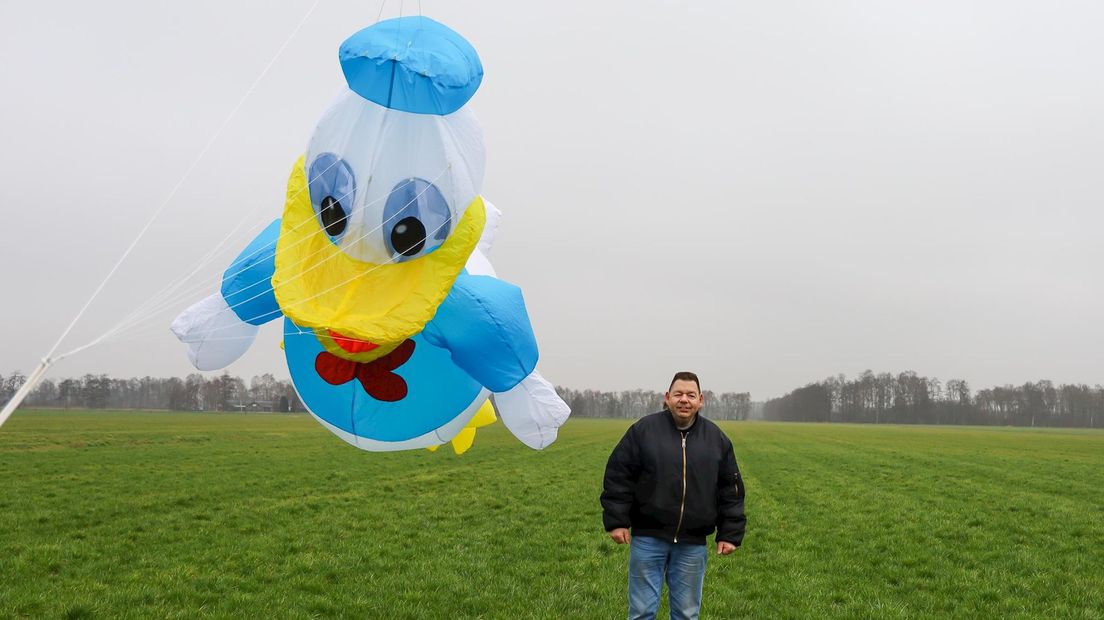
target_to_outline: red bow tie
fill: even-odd
[[[392,352],[376,360],[364,363],[347,360],[323,351],[316,357],[315,368],[320,377],[332,385],[341,385],[355,379],[359,380],[364,390],[372,397],[380,401],[391,402],[402,400],[408,393],[408,388],[404,379],[393,371],[408,361],[415,349],[415,341],[407,339]]]

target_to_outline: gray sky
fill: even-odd
[[[749,2],[426,2],[421,10],[465,35],[481,54],[487,77],[471,104],[482,121],[489,151],[484,192],[505,214],[491,258],[501,277],[522,286],[540,345],[542,372],[553,382],[577,388],[663,388],[674,370],[696,370],[708,389],[750,391],[757,401],[839,372],[915,370],[931,377],[967,379],[975,388],[1047,378],[1062,382],[1102,383],[1104,136],[1104,6],[1094,2],[953,1]],[[0,373],[31,370],[185,172],[314,2],[127,2],[0,3],[0,201],[5,279],[0,316]],[[344,85],[335,51],[345,36],[375,21],[381,3],[322,0],[61,348],[72,349],[99,335],[214,248],[244,217],[251,226],[280,217],[289,167],[303,150],[317,117]],[[195,292],[123,337],[63,361],[50,375],[185,375],[192,369],[166,326],[177,311],[214,290],[214,278],[249,239],[240,237],[193,281]],[[276,325],[269,325],[230,373],[287,375]],[[400,3],[391,1],[382,15],[397,16]]]

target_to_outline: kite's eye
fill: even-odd
[[[414,256],[424,248],[426,239],[426,231],[423,223],[417,217],[407,217],[402,220],[391,230],[390,243],[394,251],[406,257]]]
[[[351,213],[350,206],[354,204],[356,185],[354,174],[348,164],[334,153],[322,153],[315,158],[308,171],[308,185],[312,204],[321,225],[334,242],[338,242],[347,227],[347,220]]]
[[[346,225],[347,213],[340,201],[329,195],[323,198],[319,215],[323,226],[327,234],[333,237],[338,237],[344,232]]]
[[[430,253],[442,244],[449,234],[451,226],[451,212],[440,190],[430,182],[416,177],[399,182],[388,196],[383,215],[383,235],[389,251],[395,261],[399,262]]]

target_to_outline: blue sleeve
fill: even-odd
[[[520,288],[490,276],[474,276],[462,271],[431,322],[426,325],[423,334],[430,343],[450,351],[453,362],[486,388],[494,392],[504,392],[514,387],[534,370],[539,354]]]
[[[221,292],[227,304],[243,322],[255,325],[261,325],[282,315],[274,294],[271,279],[274,273],[276,245],[280,230],[280,220],[277,219],[262,231],[241,253],[224,273]]]

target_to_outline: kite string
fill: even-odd
[[[225,244],[238,230],[245,221],[243,220],[217,245],[206,253],[196,264],[191,271],[182,276],[170,281],[159,291],[150,297],[108,330],[106,333],[110,333],[151,310],[167,299],[171,298],[173,294],[199,271],[213,260],[222,250]],[[247,233],[251,232],[258,226],[254,226],[244,231]]]
[[[375,228],[349,243],[355,243],[369,236],[383,227],[391,220],[404,213],[405,208],[417,202],[425,193],[431,187],[445,174],[451,169],[451,164],[443,170],[424,188],[393,215]],[[129,325],[108,331],[92,341],[65,354],[67,356],[105,341],[127,328],[135,327],[144,322],[151,320],[156,314],[168,309],[168,306],[159,309],[156,313],[152,313],[139,319],[132,321]],[[242,292],[261,283],[268,282],[268,287],[260,292],[246,299],[236,303],[221,310],[211,317],[219,315],[267,294],[274,291],[270,280],[261,280],[242,288]],[[302,277],[320,266],[327,261],[338,257],[340,255],[336,253],[316,262],[308,268],[298,273],[287,280],[288,284]],[[294,269],[306,263],[314,256],[321,252],[325,251],[324,246],[295,263],[288,268]],[[337,286],[342,286],[354,280],[362,275],[366,275],[380,266],[389,264],[394,261],[397,257],[392,257],[392,259],[374,267],[363,274],[358,274]],[[444,222],[433,231],[433,235],[450,223],[451,219]],[[334,288],[330,288],[315,296],[302,301],[308,301],[324,294]],[[233,325],[229,325],[221,328],[217,328],[213,331],[233,327]],[[372,202],[376,202],[390,196],[386,195]],[[240,273],[247,268],[243,268],[235,273]],[[362,208],[367,207],[369,203]],[[305,220],[308,222],[314,220]],[[430,234],[425,237],[429,238]]]
[[[222,279],[234,277],[248,269],[247,261],[268,249],[269,245],[263,245],[233,261],[244,265],[233,273],[215,274],[194,284],[180,293],[173,295],[172,293],[181,286],[211,260],[213,256],[202,262],[189,274],[175,281],[175,285],[165,287],[152,299],[148,300],[139,308],[133,311],[101,335],[100,338],[106,337],[115,332],[143,321],[167,309],[175,307],[177,303],[189,298],[197,292]],[[355,213],[382,200],[385,196],[352,210],[346,219]],[[309,183],[290,196],[288,200],[294,200],[304,191],[309,190]],[[309,218],[287,230],[294,231],[311,222]],[[315,180],[323,175],[338,162],[335,162],[315,176]],[[303,239],[286,246],[290,249],[309,239]],[[345,199],[352,191],[337,198],[339,202]],[[250,229],[251,231],[266,225],[262,222]],[[173,289],[167,293],[166,289]]]
[[[292,306],[300,305],[313,300],[354,281],[359,278],[368,275],[376,270],[395,262],[398,258],[398,256],[394,256],[383,263],[377,265],[373,265],[372,268],[362,273],[358,273],[347,279],[339,283],[302,300],[295,302]],[[229,325],[225,325],[211,330],[207,333],[213,333],[227,329],[238,327],[235,323]],[[435,235],[450,222],[446,221],[433,230],[431,234]],[[212,317],[233,309],[234,306],[230,306],[212,315]],[[79,350],[92,346],[93,342],[78,349]],[[274,317],[279,316],[279,313],[273,313]],[[273,289],[270,288],[264,292],[267,293]],[[227,338],[227,340],[237,339],[239,338]],[[428,233],[425,238],[429,238]],[[293,334],[285,334],[285,336],[291,335]],[[303,333],[301,329],[299,333]],[[253,336],[247,336],[251,338]]]
[[[366,238],[383,227],[390,221],[403,214],[405,208],[416,202],[448,170],[448,167],[440,173],[420,192],[393,215],[378,226],[348,243],[356,243]],[[260,292],[222,311],[231,310],[236,307],[263,296],[273,290],[270,278],[269,280],[259,280],[240,289],[239,294],[255,286],[267,283],[268,287]],[[292,282],[322,265],[325,261],[337,258],[338,254],[334,254],[329,257],[320,261],[316,261],[310,268],[303,271],[288,279],[287,282]],[[327,250],[324,246],[296,262],[289,265],[288,269],[294,269],[309,262],[311,258]],[[228,279],[247,270],[250,267],[246,266],[233,273],[228,273],[224,278]],[[155,315],[150,315],[133,322],[132,326],[150,320]],[[309,238],[305,238],[286,246],[290,248],[311,240]],[[391,196],[385,195],[369,203],[364,204],[364,208]],[[178,299],[171,304],[165,304],[158,312],[173,307]],[[307,223],[314,222],[313,217],[289,230],[293,230]],[[274,256],[275,250],[271,249],[271,253],[265,258]]]
[[[253,257],[266,250],[272,251],[269,245],[263,245],[233,261],[243,266],[233,273],[215,274],[193,285],[181,293],[174,296],[167,296],[156,301],[150,300],[143,304],[141,308],[131,312],[126,317],[100,336],[105,337],[117,331],[144,321],[166,309],[173,308],[180,302],[213,283],[217,283],[220,279],[229,279],[245,271],[250,268],[247,262]],[[344,219],[350,218],[354,214],[367,208],[389,197],[391,194],[380,197],[372,201],[367,202],[360,207],[353,209]],[[312,219],[306,219],[284,232],[292,232],[312,222]],[[204,265],[199,265],[190,276],[186,276],[173,287],[174,291]],[[309,184],[301,188],[294,194],[290,196],[289,200],[293,200],[309,188]],[[285,247],[289,249],[309,241],[309,237],[294,242]],[[395,188],[392,192],[411,183],[413,180],[407,180]],[[352,190],[338,198],[339,203],[356,190]],[[334,163],[314,178],[316,179],[333,167]],[[435,183],[443,174],[438,174],[431,182]],[[241,289],[245,290],[260,283],[258,282]],[[315,254],[313,254],[299,261],[302,263]],[[408,206],[415,201],[412,201],[403,207]],[[271,254],[261,259],[270,258]],[[421,196],[421,192],[415,199]],[[385,220],[381,226],[387,223]],[[140,316],[145,313],[145,317]]]
[[[158,307],[164,303],[175,305],[180,296],[172,296],[176,291],[218,255],[240,227],[254,218],[263,207],[262,205],[255,208],[244,216],[230,233],[202,258],[198,262],[191,271],[170,281],[160,290],[127,315],[103,334],[105,336],[126,326],[149,312],[159,312],[162,308]],[[190,297],[192,293],[208,285],[212,278],[205,278],[185,291],[184,297]],[[246,234],[253,232],[267,224],[262,222],[247,229]],[[247,260],[265,248],[260,247],[241,258]],[[315,179],[324,174],[337,163],[336,161],[318,174]],[[305,188],[300,188],[293,197],[297,197]],[[217,282],[217,273],[212,280]]]
[[[197,166],[233,119],[249,97],[317,7],[322,0],[316,0],[301,19],[261,72],[249,87],[200,152],[136,236],[59,337],[44,358],[49,361],[63,341],[117,271],[156,220],[175,196]]]
[[[210,251],[200,260],[199,264],[188,273],[175,281],[171,281],[160,291],[149,299],[136,309],[130,313],[122,320],[99,337],[87,344],[64,355],[67,356],[84,349],[99,343],[122,331],[131,327],[135,327],[139,324],[149,319],[175,304],[178,300],[180,296],[175,297],[172,295],[201,269],[218,255],[221,249],[240,227],[240,222],[215,248]],[[243,98],[231,113],[215,135],[193,163],[186,172],[184,176],[174,189],[158,211],[163,210],[164,206],[175,194],[179,187],[190,174],[198,162],[225,128],[249,95],[271,67],[290,41],[313,12],[321,0],[317,0],[307,13],[300,21],[296,28],[280,48],[274,57],[265,68],[261,75],[255,80]],[[264,291],[235,305],[246,303],[271,291],[271,282],[270,287]],[[318,267],[320,263],[324,262],[329,259],[323,259],[310,268],[299,274],[295,277],[301,277],[306,273]],[[382,12],[386,6],[387,0],[383,0],[381,4],[380,11],[377,16],[377,23],[382,16]],[[61,341],[72,327],[71,325],[51,350],[51,353],[56,350]],[[250,253],[250,257],[260,252],[264,250],[267,246],[263,246]],[[322,250],[319,250],[304,258],[299,263],[305,262]],[[400,18],[404,11],[404,2],[400,0]],[[244,267],[234,274],[227,274],[223,277],[231,277],[249,267]],[[261,283],[262,282],[256,282],[245,287],[244,290]],[[374,232],[387,223],[385,222],[368,234]],[[147,225],[152,224],[152,220],[156,218],[157,212]],[[190,295],[193,289],[198,287],[192,287],[186,295]],[[243,257],[240,262],[245,262],[249,257]],[[419,15],[421,15],[421,2],[419,1]],[[417,200],[422,195],[420,193],[411,203]],[[214,279],[217,281],[219,275],[216,274]],[[297,242],[298,243],[306,241],[306,238]],[[389,260],[383,264],[388,264],[393,261]],[[145,228],[139,237],[144,234]],[[361,237],[362,240],[367,234]],[[119,259],[121,264],[123,259]],[[308,223],[305,220],[303,224]],[[136,238],[135,244],[138,242]],[[335,255],[328,258],[333,258]],[[129,248],[127,253],[129,255]]]
[[[45,375],[51,365],[73,353],[54,355],[59,347],[130,254],[174,197],[197,166],[233,119],[255,89],[319,5],[322,0],[315,0],[266,65],[197,156],[123,253],[54,343],[25,383],[0,411],[0,426],[4,423],[15,409]]]

